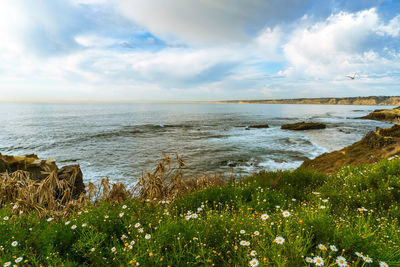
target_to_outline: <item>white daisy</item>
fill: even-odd
[[[331,245],[330,244],[330,248],[333,252],[337,252],[339,250],[335,247],[337,246]]]
[[[136,223],[135,226],[135,228],[138,228],[142,225],[140,223]]]
[[[240,234],[245,234],[245,230],[240,230]]]
[[[150,239],[151,237],[151,235],[150,234],[146,234],[145,237],[145,239]]]
[[[111,249],[111,253],[112,251],[114,253],[116,250],[115,246],[114,248],[113,246]]]
[[[16,241],[14,241],[10,244],[14,247],[16,247],[18,244],[18,242]]]
[[[275,243],[279,244],[283,244],[285,240],[283,237],[278,236],[278,238],[277,236],[274,240]]]
[[[284,217],[289,217],[291,215],[289,211],[285,211],[282,213]]]
[[[316,266],[323,266],[324,264],[324,260],[320,257],[318,256],[313,258],[313,262],[314,262]]]
[[[15,263],[18,263],[22,261],[23,259],[23,257],[18,257],[15,261]]]
[[[262,220],[267,220],[269,217],[269,215],[267,214],[262,214],[261,217]]]
[[[260,235],[260,232],[259,231],[255,231],[254,234],[256,236]]]
[[[337,257],[336,261],[339,267],[345,267],[347,266],[347,262],[345,258],[341,256],[340,256],[338,257]]]
[[[250,256],[254,256],[253,257],[257,255],[257,252],[254,250],[253,249],[250,253]]]
[[[372,263],[373,262],[372,258],[371,258],[367,255],[368,256],[364,256],[362,257],[364,261],[368,263]]]
[[[254,267],[259,265],[259,261],[257,259],[253,259],[249,262],[250,266],[253,266]]]
[[[382,267],[389,267],[389,265],[385,262],[381,262],[383,261],[379,262],[379,266]]]
[[[313,263],[313,259],[309,257],[306,257],[305,259],[307,263]]]

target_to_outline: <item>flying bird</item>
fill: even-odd
[[[352,75],[348,75],[344,76],[347,77],[353,80],[354,80],[357,74],[357,72],[356,72]]]

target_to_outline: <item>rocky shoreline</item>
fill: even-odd
[[[399,124],[400,122],[400,107],[397,107],[393,109],[378,109],[365,116],[359,118],[362,119],[366,119],[382,121],[390,123]]]
[[[24,177],[28,178],[37,183],[44,181],[51,175],[57,179],[57,181],[65,181],[69,188],[69,190],[73,199],[78,199],[81,194],[85,192],[85,186],[83,182],[83,176],[79,165],[70,165],[59,168],[56,164],[54,159],[47,159],[45,160],[39,159],[37,155],[33,154],[19,156],[5,155],[0,154],[0,178],[4,178],[4,176],[10,175],[12,178],[18,172],[23,172]]]

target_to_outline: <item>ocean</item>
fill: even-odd
[[[358,141],[368,132],[378,127],[390,127],[387,123],[375,121],[356,119],[378,108],[393,108],[378,106],[312,105],[268,104],[111,104],[99,103],[93,104],[71,103],[0,103],[0,153],[15,155],[35,153],[41,158],[55,158],[59,167],[71,164],[80,164],[86,182],[90,181],[96,183],[102,178],[109,177],[111,181],[123,182],[129,185],[134,185],[143,172],[150,170],[156,166],[157,160],[166,155],[174,156],[176,152],[187,162],[185,173],[189,176],[203,173],[232,172],[246,174],[262,170],[295,169],[307,158],[313,158],[323,153],[339,149]],[[296,132],[280,129],[281,124],[299,122],[306,120],[327,123],[327,129]],[[246,126],[267,124],[271,127],[246,130]]]

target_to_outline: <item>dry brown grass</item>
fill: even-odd
[[[167,156],[159,161],[156,168],[148,172],[143,173],[135,187],[130,190],[122,183],[111,183],[108,178],[102,179],[98,188],[90,181],[86,187],[86,194],[82,194],[76,199],[73,198],[73,187],[77,173],[75,173],[68,179],[58,179],[56,171],[44,173],[48,176],[43,180],[39,182],[32,179],[29,172],[23,171],[16,171],[12,173],[0,173],[0,208],[7,204],[15,205],[19,207],[14,210],[15,215],[28,212],[35,211],[42,217],[50,216],[61,217],[65,217],[75,211],[81,210],[88,205],[95,205],[100,201],[120,202],[130,199],[136,199],[146,201],[150,201],[173,200],[178,196],[190,191],[216,185],[221,185],[225,184],[227,179],[221,174],[207,175],[206,174],[190,178],[185,177],[183,169],[186,164],[178,155],[173,159]],[[231,179],[234,179],[232,174]]]

